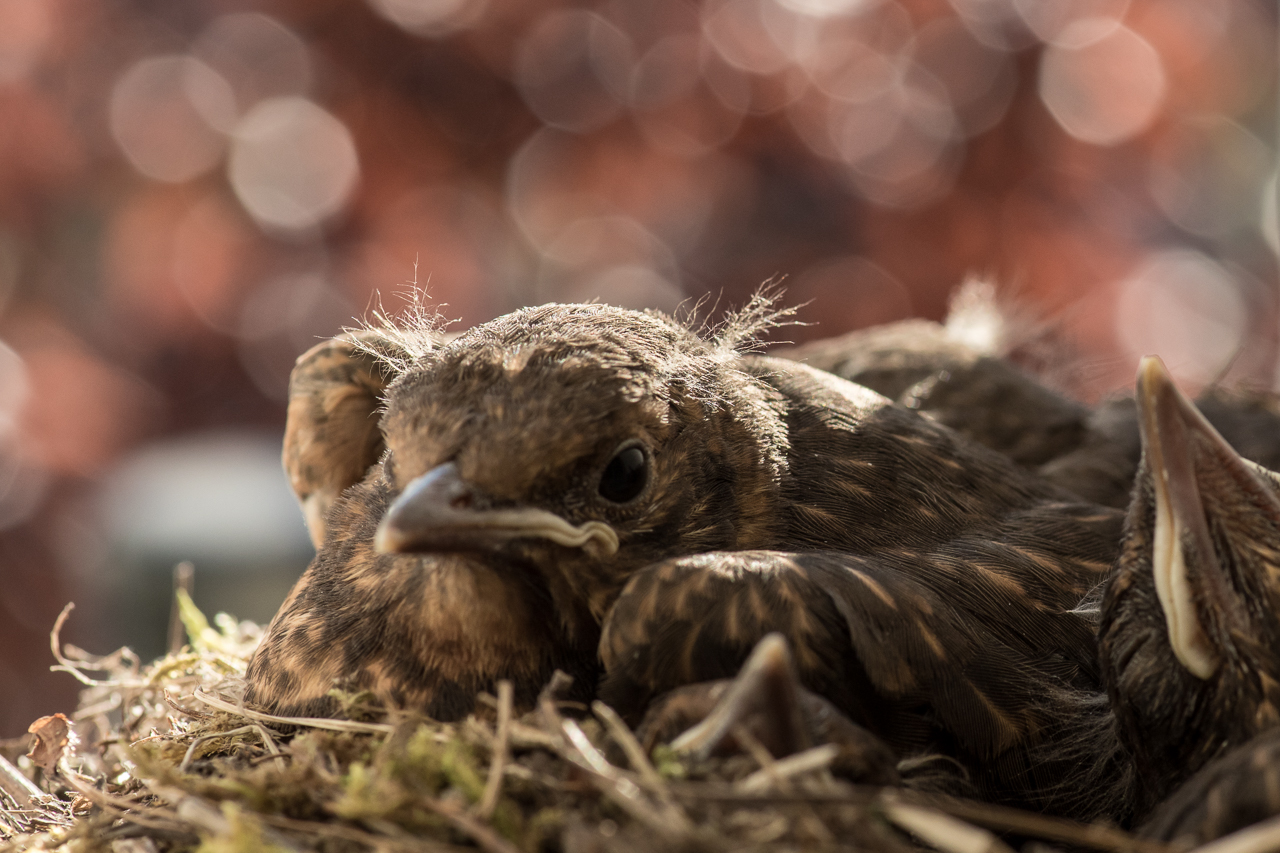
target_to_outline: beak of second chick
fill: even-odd
[[[1209,517],[1229,516],[1247,493],[1266,498],[1267,491],[1250,468],[1175,385],[1158,356],[1143,358],[1137,378],[1141,436],[1155,499],[1152,565],[1157,595],[1165,614],[1168,639],[1182,667],[1201,679],[1207,679],[1220,667],[1219,655],[1202,620],[1202,607],[1224,615],[1235,614],[1235,597],[1209,527]],[[1211,470],[1224,476],[1206,477]],[[1235,483],[1235,488],[1225,487],[1224,482]]]

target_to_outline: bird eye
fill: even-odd
[[[610,461],[603,472],[598,489],[600,496],[613,503],[625,503],[637,497],[643,490],[647,482],[647,455],[641,447],[636,445],[629,445],[618,451]]]

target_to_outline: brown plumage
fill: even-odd
[[[1280,492],[1275,475],[1241,458],[1178,390],[1156,358],[1143,361],[1138,388],[1143,455],[1127,520],[1124,546],[1115,575],[1103,599],[1100,632],[1101,659],[1121,739],[1133,755],[1141,793],[1140,810],[1162,799],[1171,789],[1221,753],[1280,726],[1280,518]]]
[[[531,686],[553,665],[573,671],[591,689],[602,626],[619,619],[601,653],[610,672],[605,693],[635,715],[652,695],[674,686],[667,674],[634,664],[704,617],[696,595],[642,593],[657,588],[674,557],[752,549],[856,552],[888,569],[890,594],[902,596],[901,639],[919,638],[930,609],[951,609],[956,620],[969,619],[968,655],[980,660],[989,618],[1024,632],[1009,652],[993,645],[994,667],[1021,674],[1024,660],[1040,660],[1036,676],[999,687],[981,684],[984,670],[958,671],[926,654],[855,638],[865,626],[855,608],[877,605],[856,582],[831,580],[838,557],[796,557],[814,592],[791,610],[768,598],[751,600],[737,629],[724,624],[715,650],[681,671],[678,681],[731,676],[763,634],[780,629],[793,642],[805,685],[859,718],[873,716],[891,686],[918,676],[923,687],[902,686],[899,706],[917,703],[932,690],[951,716],[937,731],[976,744],[973,755],[995,755],[1011,739],[1036,735],[1036,715],[1004,722],[1000,691],[1032,701],[1041,675],[1067,686],[1086,675],[1093,639],[1062,614],[1107,572],[1119,535],[1119,514],[1081,504],[1015,466],[1009,459],[858,386],[792,362],[737,352],[736,346],[762,317],[760,307],[709,341],[662,316],[593,305],[530,308],[491,321],[437,348],[423,330],[384,334],[390,343],[369,346],[392,366],[383,412],[367,411],[358,421],[376,420],[386,451],[327,518],[324,546],[271,626],[249,669],[249,700],[284,713],[323,711],[330,678],[447,717],[466,712],[466,692],[512,675]],[[630,581],[629,606],[657,608],[669,627],[647,628],[644,618],[622,620],[619,596]],[[929,713],[919,712],[912,731],[895,735],[902,744],[934,743]],[[880,674],[874,689],[854,693],[845,677],[861,668]],[[917,592],[911,577],[936,565],[944,586]],[[802,636],[808,613],[828,613],[823,635]],[[968,588],[985,590],[982,603],[959,594]],[[439,626],[478,626],[476,631],[444,632]],[[306,432],[290,418],[290,437]]]
[[[369,468],[377,462],[385,448],[374,412],[379,408],[385,388],[395,375],[389,358],[406,355],[391,338],[366,331],[350,332],[319,344],[300,356],[290,378],[287,433],[283,451],[283,463],[292,487],[302,507],[313,543],[318,550],[325,540],[325,518],[342,490],[363,480]]]
[[[372,543],[381,514],[390,503],[384,483],[370,479],[351,488],[338,499],[328,518],[328,536],[321,551],[278,611],[249,665],[247,700],[288,717],[332,715],[339,703],[327,695],[334,687],[372,691],[385,705],[419,710],[439,719],[456,719],[471,711],[478,691],[494,691],[498,679],[511,679],[519,705],[528,707],[557,668],[574,675],[578,698],[593,687],[598,670],[594,650],[585,650],[556,618],[547,618],[553,606],[544,584],[526,568],[489,554],[386,555],[375,553]]]
[[[949,326],[919,318],[854,331],[845,335],[778,351],[780,356],[796,360],[870,388],[907,407],[919,410],[975,441],[1000,452],[1087,501],[1119,508],[1127,507],[1141,452],[1137,404],[1132,396],[1111,397],[1092,409],[1067,397],[1009,361],[960,339]],[[1195,400],[1203,415],[1243,457],[1272,469],[1280,467],[1280,400],[1274,393],[1212,386]],[[998,305],[984,310],[998,313]]]
[[[1038,474],[1088,500],[1110,506],[1124,507],[1128,504],[1141,453],[1138,403],[1131,397],[1118,397],[1103,402],[1089,415],[1084,436],[1078,448],[1039,467]],[[1214,386],[1204,390],[1194,403],[1203,416],[1241,457],[1271,469],[1280,467],[1280,400],[1274,393],[1241,389],[1228,389]]]
[[[1086,438],[1090,409],[1052,389],[1004,359],[957,339],[944,325],[915,318],[857,331],[783,351],[779,354],[868,387],[909,408],[921,411],[975,441],[1005,454],[1023,466],[1037,466],[1074,451]]]

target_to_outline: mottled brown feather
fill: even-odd
[[[335,499],[345,489],[361,481],[381,456],[385,446],[378,422],[383,392],[393,377],[389,364],[378,351],[395,352],[396,343],[373,331],[350,332],[316,345],[299,357],[291,376],[282,462],[292,487],[303,508],[313,544],[319,550],[325,539],[325,519]]]

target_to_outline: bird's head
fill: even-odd
[[[1170,787],[1222,750],[1280,722],[1280,484],[1272,473],[1241,458],[1176,387],[1158,358],[1147,357],[1140,367],[1137,393],[1143,454],[1129,509],[1121,555],[1101,607],[1100,646],[1104,675],[1125,744],[1133,752],[1141,774]]]
[[[475,328],[410,363],[386,390],[381,427],[387,448],[382,470],[394,499],[378,529],[375,546],[384,553],[499,551],[538,568],[560,606],[586,607],[598,623],[631,571],[669,555],[757,545],[774,523],[771,507],[785,457],[785,431],[777,404],[764,386],[735,368],[733,346],[706,340],[665,316],[593,305],[547,305],[515,312]]]

